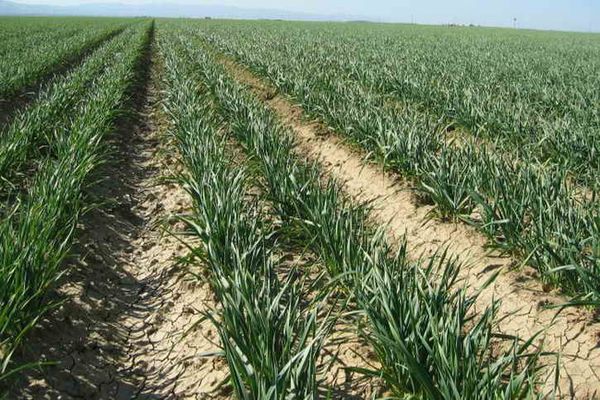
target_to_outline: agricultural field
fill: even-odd
[[[173,399],[592,399],[600,396],[600,196],[600,35],[589,34],[393,24],[159,19],[0,17],[0,390],[0,398]]]

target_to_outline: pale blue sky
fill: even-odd
[[[513,17],[517,18],[519,27],[528,28],[591,31],[600,31],[600,0],[289,0],[285,1],[267,0],[226,0],[220,1],[194,0],[177,0],[173,2],[182,2],[198,4],[217,4],[247,8],[264,8],[306,12],[318,14],[359,16],[386,21],[428,23],[434,24],[449,23],[476,24],[494,26],[512,26]],[[149,2],[160,3],[157,0],[15,0],[23,3],[44,4],[63,4],[117,2],[135,4]]]

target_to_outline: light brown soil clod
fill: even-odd
[[[365,157],[343,142],[339,134],[323,135],[328,129],[320,122],[308,121],[302,109],[277,92],[273,87],[227,56],[217,55],[218,59],[234,78],[249,87],[295,135],[300,152],[311,159],[319,160],[327,174],[341,181],[347,193],[359,201],[371,201],[374,207],[373,218],[379,223],[388,223],[388,235],[393,240],[398,240],[402,235],[406,236],[410,252],[415,258],[426,257],[447,246],[449,250],[449,255],[458,257],[464,264],[461,275],[470,291],[475,291],[496,271],[501,271],[494,284],[479,296],[478,306],[482,308],[490,304],[493,299],[501,299],[500,317],[506,317],[499,326],[503,333],[516,334],[525,339],[538,332],[543,331],[540,341],[546,351],[561,353],[560,396],[566,398],[591,398],[600,394],[600,345],[599,338],[600,326],[594,324],[591,314],[584,310],[569,308],[560,312],[540,306],[540,304],[562,304],[567,300],[554,293],[545,292],[534,270],[526,267],[520,271],[514,271],[513,260],[488,251],[485,238],[473,229],[463,224],[446,223],[426,218],[432,207],[420,205],[416,199],[410,183],[404,182],[396,175],[382,172],[381,168],[364,161]],[[552,368],[548,367],[547,385],[551,385],[554,378]],[[548,363],[555,363],[555,359],[547,358]]]

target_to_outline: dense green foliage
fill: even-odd
[[[404,106],[442,117],[448,123],[468,129],[471,134],[508,145],[520,156],[549,159],[557,163],[565,162],[575,173],[594,178],[598,171],[599,140],[596,133],[600,125],[600,87],[595,77],[600,73],[598,35],[586,35],[482,29],[460,29],[441,27],[398,26],[349,24],[261,24],[241,22],[224,24],[213,24],[205,27],[214,42],[248,61],[250,65],[266,72],[279,85],[306,82],[305,90],[316,85],[322,90],[351,83],[360,83],[368,90],[389,95]],[[260,46],[271,42],[274,46]]]
[[[51,83],[40,93],[38,99],[28,108],[14,117],[12,121],[1,134],[0,147],[0,193],[5,194],[12,189],[18,189],[18,182],[22,181],[28,169],[35,163],[52,151],[57,136],[62,136],[72,123],[73,110],[86,105],[95,95],[95,89],[111,83],[113,70],[110,66],[126,47],[131,38],[131,28],[103,45],[90,57],[85,60],[82,65]]]
[[[193,200],[194,214],[184,219],[190,227],[191,233],[201,239],[202,246],[192,252],[201,258],[209,268],[211,286],[216,295],[220,307],[208,316],[216,326],[230,373],[230,382],[237,398],[246,400],[313,399],[317,397],[316,362],[329,323],[326,319],[322,325],[318,327],[319,306],[310,307],[303,304],[302,285],[293,273],[282,279],[278,275],[277,247],[267,216],[258,203],[249,197],[247,171],[235,167],[225,150],[225,138],[219,134],[221,125],[213,110],[210,99],[194,80],[196,67],[181,47],[176,47],[172,37],[161,33],[160,45],[165,57],[168,90],[167,107],[186,170],[181,176],[181,180]]]
[[[600,47],[597,36],[483,29],[389,25],[167,20],[157,22],[157,50],[168,133],[180,152],[182,169],[176,177],[192,199],[191,214],[179,217],[186,223],[190,256],[183,259],[194,269],[198,259],[206,270],[195,275],[209,281],[218,306],[203,316],[214,323],[230,373],[228,383],[236,398],[248,400],[312,399],[324,396],[324,348],[340,313],[352,320],[377,357],[379,367],[354,369],[381,378],[397,399],[537,399],[542,378],[538,336],[520,338],[497,334],[499,299],[476,308],[479,290],[460,287],[458,261],[441,252],[418,262],[409,258],[405,244],[395,249],[369,219],[371,208],[346,197],[342,184],[324,174],[319,164],[299,158],[294,137],[273,112],[219,64],[225,52],[269,80],[276,88],[387,167],[411,179],[420,197],[435,204],[432,217],[465,221],[486,233],[492,245],[540,269],[543,279],[564,289],[579,304],[600,304],[600,232],[599,165]],[[24,91],[42,84],[32,102],[8,118],[0,137],[0,382],[29,366],[15,364],[13,354],[42,315],[55,305],[46,296],[61,276],[75,236],[77,220],[87,207],[85,193],[91,175],[106,158],[105,140],[115,128],[146,61],[156,25],[146,20],[62,18],[0,18],[0,101],[13,101]],[[288,266],[286,259],[298,244],[321,268],[325,284],[310,286],[307,272]],[[239,145],[232,156],[231,143]]]
[[[385,240],[366,223],[368,208],[354,205],[345,198],[339,184],[322,175],[318,166],[300,161],[294,152],[294,142],[291,135],[261,103],[227,75],[200,45],[183,31],[175,30],[167,50],[187,54],[188,63],[197,65],[197,69],[181,73],[204,83],[225,126],[257,164],[263,189],[282,222],[280,232],[306,244],[319,258],[333,282],[338,282],[343,292],[355,301],[367,319],[366,338],[374,347],[383,366],[381,371],[362,371],[383,376],[395,395],[417,398],[464,399],[505,399],[534,397],[538,352],[530,354],[529,343],[511,342],[507,351],[500,356],[493,354],[492,349],[499,344],[492,339],[496,305],[492,305],[477,318],[473,318],[471,309],[475,299],[455,287],[458,265],[441,254],[424,268],[406,258],[404,248],[394,257]],[[211,242],[207,230],[213,235],[217,226],[233,230],[235,224],[245,224],[223,215],[219,218],[212,211],[215,202],[205,196],[195,203],[200,215],[215,215],[196,229],[205,242]],[[214,178],[210,183],[187,185],[215,195],[214,191],[224,190],[219,202],[221,211],[235,206],[243,200],[230,192],[234,182],[219,184]],[[218,153],[223,145],[213,146],[197,145],[197,151],[208,157],[207,153]],[[213,111],[195,108],[198,113],[194,126],[202,119],[213,118]],[[226,338],[228,342],[241,340],[239,331],[231,330]],[[233,373],[234,386],[240,398],[255,398],[240,395],[237,382],[237,374]],[[247,390],[256,386],[255,379],[243,381]],[[283,398],[287,392],[279,391],[269,398]],[[217,161],[201,163],[206,170]],[[215,320],[217,327],[229,320]],[[182,87],[195,87],[191,81]],[[245,357],[252,359],[252,353],[244,353]],[[218,246],[206,246],[209,252]],[[435,284],[441,277],[443,284]]]
[[[557,285],[584,302],[598,302],[600,298],[600,202],[596,194],[599,183],[599,115],[600,84],[597,80],[600,50],[596,36],[587,35],[437,27],[349,24],[226,22],[203,21],[186,27],[188,34],[203,38],[208,47],[228,53],[271,81],[278,89],[294,98],[310,113],[367,150],[390,168],[412,177],[424,197],[435,203],[437,215],[443,218],[458,218],[477,226],[501,250],[513,253],[537,267],[546,281]]]
[[[42,83],[55,72],[77,60],[86,53],[131,24],[131,20],[115,19],[67,18],[56,19],[52,18],[0,18],[0,103],[10,102],[14,96]]]
[[[48,92],[41,103],[65,96],[51,90],[68,92],[82,84],[87,89],[72,92],[73,97],[87,93],[86,101],[73,103],[68,118],[59,112],[45,115],[48,128],[36,126],[36,119],[27,117],[28,113],[39,113],[45,106],[35,106],[14,122],[30,121],[18,130],[38,135],[30,145],[44,147],[36,149],[35,167],[29,171],[28,184],[3,204],[0,226],[0,336],[0,382],[23,367],[11,363],[12,354],[41,315],[55,304],[49,303],[46,297],[47,292],[62,274],[62,262],[69,252],[78,218],[86,206],[83,191],[89,183],[90,175],[105,156],[104,138],[111,132],[138,74],[141,60],[150,38],[152,27],[147,21],[135,25],[98,52],[81,70],[93,76],[81,77],[76,71]],[[1,136],[1,144],[13,141],[13,136]],[[90,68],[97,64],[103,68]]]

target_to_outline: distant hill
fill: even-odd
[[[349,15],[345,16],[321,15],[272,9],[250,9],[216,5],[180,3],[161,4],[157,3],[140,4],[134,5],[130,4],[108,3],[85,4],[68,6],[59,6],[24,4],[10,1],[0,0],[0,15],[26,15],[73,16],[77,15],[86,16],[120,16],[125,17],[142,16],[165,17],[185,17],[198,18],[202,17],[248,19],[271,19],[328,21],[342,21],[363,19],[363,17]]]
[[[51,12],[52,7],[43,6],[34,6],[0,0],[0,15],[28,15],[35,14],[38,12],[45,14]]]

